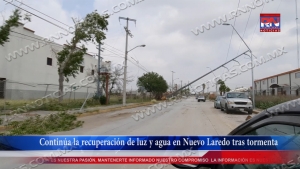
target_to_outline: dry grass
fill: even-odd
[[[294,96],[282,95],[280,96],[256,96],[255,99],[255,103],[256,107],[260,109],[264,109],[272,107],[281,103],[282,103],[299,98],[299,96]]]
[[[214,94],[210,94],[209,96],[209,100],[215,100],[217,96]]]
[[[112,108],[105,109],[96,111],[89,111],[82,113],[77,114],[77,117],[84,117],[98,114],[103,113],[111,112],[113,111],[117,111],[121,110],[134,108],[139,107],[151,105],[155,104],[151,102],[147,102],[145,103],[139,103],[132,105],[128,105],[120,107]]]
[[[77,108],[81,108],[85,100],[86,99],[75,99],[77,100],[71,99],[72,100],[66,99],[61,102],[63,103],[59,103],[57,99],[47,99],[50,101],[46,102],[46,99],[43,99],[44,103],[42,106],[35,106],[34,101],[38,100],[36,99],[34,100],[0,100],[0,114],[2,110],[15,110],[19,108],[21,108],[27,104],[32,105],[32,106],[29,111],[41,110],[48,111],[64,111]],[[85,108],[90,107],[103,106],[107,106],[105,105],[101,105],[99,101],[92,98],[88,99],[84,107]],[[129,98],[125,101],[128,103],[139,103],[148,102],[150,101],[149,97],[148,99],[143,99],[135,97],[131,97],[133,98]],[[118,96],[111,96],[110,100],[109,105],[113,105],[122,104],[122,98]]]

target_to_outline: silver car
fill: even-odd
[[[225,94],[222,98],[220,102],[221,103],[220,106],[221,111],[225,110],[226,113],[230,113],[232,111],[245,111],[249,113],[247,114],[252,114],[253,111],[252,102],[246,95],[245,93],[241,92],[227,92],[229,93],[225,93]]]
[[[220,102],[222,98],[222,96],[217,96],[214,102],[214,108],[219,109],[220,107]]]

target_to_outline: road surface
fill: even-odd
[[[78,128],[71,131],[55,133],[52,135],[158,135],[207,135],[226,135],[237,126],[244,122],[248,115],[246,113],[232,114],[227,114],[219,110],[213,108],[213,102],[208,101],[206,102],[199,102],[193,97],[191,98],[185,99],[166,108],[162,108],[162,110],[148,116],[146,116],[138,121],[131,117],[136,111],[144,109],[148,107],[142,107],[107,113],[91,116],[83,117],[79,119],[85,121],[85,122],[82,128]],[[37,169],[82,169],[83,167],[86,169],[148,169],[149,165],[50,165],[43,164],[34,168]],[[14,169],[25,163],[16,162],[11,159],[9,160],[2,158],[0,160],[1,168]],[[163,169],[175,169],[171,166],[167,166]]]

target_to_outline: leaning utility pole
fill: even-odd
[[[124,27],[124,28],[126,32],[126,38],[125,53],[125,60],[124,73],[123,88],[123,106],[127,105],[126,104],[126,79],[127,77],[126,78],[127,74],[127,58],[128,50],[127,52],[128,48],[128,36],[129,34],[132,38],[133,37],[131,33],[128,28],[128,25],[129,21],[134,21],[136,24],[136,20],[128,18],[127,16],[127,18],[121,17],[119,17],[119,22],[121,18],[122,19],[127,20],[126,27]]]

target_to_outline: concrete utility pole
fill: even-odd
[[[173,74],[176,72],[172,71],[171,70],[172,74],[172,86],[171,87],[173,93]]]
[[[101,49],[101,45],[99,42],[98,47],[98,74],[97,89],[97,95],[98,97],[102,96],[102,90],[100,88],[100,81],[101,67],[101,55],[100,57]]]
[[[124,26],[124,28],[126,32],[126,38],[125,53],[125,60],[124,73],[123,88],[123,106],[127,105],[126,104],[126,86],[127,70],[127,58],[128,50],[127,52],[128,48],[128,35],[132,37],[133,37],[131,33],[128,28],[128,25],[129,21],[134,21],[136,24],[136,20],[128,18],[127,16],[127,18],[121,17],[119,17],[119,22],[121,18],[122,19],[123,19],[127,21],[126,26],[125,28]]]

